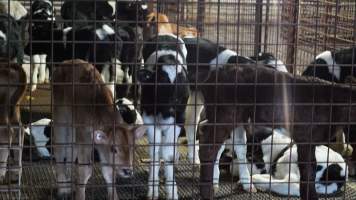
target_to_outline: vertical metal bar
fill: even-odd
[[[254,54],[257,55],[261,52],[261,48],[262,32],[262,24],[263,6],[263,0],[256,0],[256,4],[255,7],[256,11],[255,18],[255,30],[254,47]]]
[[[148,6],[148,12],[150,13],[154,11],[154,0],[150,0],[147,2]]]
[[[329,36],[328,36],[330,32],[329,24],[332,23],[331,15],[333,6],[331,3],[327,2],[326,1],[324,5],[325,7],[325,14],[322,15],[322,23],[324,27],[323,36],[322,34],[323,44],[323,49],[327,49],[330,48],[328,44],[329,40]],[[336,39],[336,38],[337,37],[333,38]]]
[[[271,7],[270,2],[271,4],[270,0],[267,0],[266,3],[265,17],[264,34],[264,50],[262,51],[267,52],[268,42],[268,35],[269,17],[271,13],[270,12],[270,5]]]
[[[287,35],[287,56],[286,61],[288,70],[290,73],[294,73],[294,66],[296,62],[296,52],[297,54],[296,47],[298,30],[297,23],[298,25],[299,11],[299,0],[287,0],[285,6],[284,4],[284,9],[283,13],[285,11],[289,12],[289,15],[287,19],[287,24],[288,28]]]
[[[204,31],[205,12],[205,0],[198,0],[197,11],[197,28],[200,34],[203,35]]]

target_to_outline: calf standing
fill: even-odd
[[[216,70],[208,78],[205,85],[199,86],[205,99],[206,111],[208,122],[203,128],[203,134],[200,138],[201,180],[200,192],[203,199],[211,199],[213,194],[212,187],[213,164],[219,149],[222,144],[231,133],[238,133],[238,138],[246,137],[244,130],[239,130],[235,127],[248,123],[249,118],[254,123],[276,127],[284,127],[291,133],[291,137],[297,145],[298,165],[300,173],[300,195],[303,200],[318,199],[314,184],[316,164],[315,151],[316,144],[327,143],[334,137],[336,132],[349,123],[354,124],[356,120],[356,109],[349,104],[356,101],[356,90],[343,85],[333,85],[332,83],[315,78],[296,76],[259,66],[239,65],[231,67],[227,66]]]
[[[56,30],[57,26],[55,22],[54,11],[53,5],[50,1],[46,0],[34,0],[31,6],[31,13],[32,23],[28,31],[30,34],[31,43],[28,44],[25,48],[25,53],[31,56],[33,60],[30,60],[31,66],[30,74],[31,82],[31,89],[33,92],[36,88],[38,83],[42,84],[46,81],[49,82],[49,70],[47,67],[47,60],[54,62],[57,62],[63,59],[61,56],[63,52],[59,52],[54,47],[58,47],[62,45],[58,44],[58,31]]]
[[[204,107],[204,99],[196,84],[203,82],[210,73],[217,68],[221,67],[226,64],[243,63],[255,64],[254,61],[246,57],[238,56],[236,52],[221,46],[204,38],[193,38],[189,37],[187,38],[183,38],[188,52],[187,57],[188,73],[191,84],[191,92],[189,97],[185,114],[185,126],[188,143],[188,157],[189,161],[196,164],[200,164],[198,153],[198,147],[195,142],[197,129],[197,125],[200,121],[200,115]]]
[[[7,166],[7,161],[9,154],[9,148],[12,146],[20,146],[20,151],[15,153],[15,162],[20,166],[19,173],[19,181],[21,181],[21,167],[23,140],[23,134],[22,125],[20,119],[20,111],[19,104],[26,90],[26,75],[20,64],[12,63],[7,60],[1,59],[0,62],[0,121],[1,125],[0,130],[0,139],[1,143],[0,148],[0,182],[3,182],[5,177]]]
[[[124,84],[120,85],[117,85],[116,90],[117,94],[129,94],[124,97],[130,95],[131,97],[138,96],[134,93],[138,92],[138,86],[130,87],[131,82],[136,83],[136,76],[131,76],[134,74],[140,69],[143,64],[143,56],[142,54],[144,37],[143,36],[143,27],[146,22],[147,8],[146,2],[142,1],[117,1],[115,6],[116,10],[115,19],[117,27],[116,28],[117,32],[121,32],[123,43],[123,48],[124,50],[121,56],[122,66],[124,71],[128,71],[129,79],[126,83],[126,87]],[[126,35],[126,37],[122,36]]]
[[[100,75],[94,67],[86,62],[81,60],[70,60],[55,66],[53,81],[53,117],[54,133],[53,144],[55,145],[53,149],[56,162],[56,173],[58,188],[58,196],[63,198],[71,193],[70,189],[71,175],[70,170],[73,163],[77,159],[76,171],[77,175],[76,186],[76,199],[85,199],[85,187],[92,173],[92,157],[94,147],[99,153],[103,176],[108,186],[108,199],[118,199],[113,183],[115,182],[115,175],[127,177],[132,175],[133,147],[135,140],[141,137],[145,131],[145,127],[141,126],[128,126],[122,119],[121,115],[117,110],[111,93],[102,80]]]
[[[184,121],[184,113],[189,93],[189,87],[185,62],[187,52],[183,41],[178,37],[172,34],[160,35],[150,40],[144,46],[143,54],[145,61],[145,69],[140,70],[138,74],[138,79],[142,84],[141,107],[144,123],[148,125],[147,133],[150,146],[149,152],[151,160],[150,171],[149,169],[148,191],[147,195],[149,199],[158,199],[159,193],[159,174],[160,158],[164,159],[165,170],[167,199],[178,199],[178,193],[176,183],[174,177],[174,163],[177,149],[176,144],[181,130],[181,126]]]

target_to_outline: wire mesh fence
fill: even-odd
[[[354,64],[356,57],[356,3],[352,0],[175,0],[18,0],[1,0],[0,5],[0,78],[0,141],[0,199],[253,199],[356,199],[355,168],[355,116]]]

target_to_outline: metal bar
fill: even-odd
[[[262,27],[263,9],[263,0],[256,0],[256,4],[255,7],[256,11],[255,20],[255,31],[254,48],[254,55],[259,55],[257,54],[261,52],[262,33]]]

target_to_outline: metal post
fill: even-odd
[[[286,0],[282,11],[283,13],[287,13],[285,17],[285,22],[287,25],[287,34],[286,38],[287,44],[287,55],[286,62],[289,72],[293,73],[294,71],[294,67],[293,67],[296,63],[296,54],[297,52],[296,47],[298,39],[298,26],[299,4],[299,0]]]
[[[204,30],[205,13],[205,0],[198,0],[197,13],[197,28],[200,34],[203,34]]]
[[[255,45],[254,50],[254,54],[257,55],[261,52],[262,33],[262,25],[263,7],[263,0],[256,0],[256,5],[255,24],[255,34],[254,43]]]

